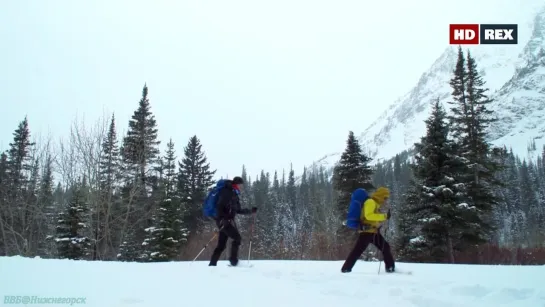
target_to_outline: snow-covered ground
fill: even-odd
[[[467,265],[411,264],[397,263],[398,268],[413,274],[378,274],[378,262],[358,262],[351,274],[340,274],[341,261],[252,261],[253,267],[230,268],[225,261],[220,261],[217,267],[208,267],[206,261],[143,264],[139,263],[97,262],[33,259],[18,257],[0,257],[0,292],[4,297],[4,304],[9,305],[9,296],[85,298],[85,304],[75,304],[71,306],[140,306],[145,307],[178,306],[266,307],[271,306],[317,306],[446,307],[493,307],[502,306],[535,307],[545,306],[545,266],[489,266]],[[28,304],[34,306],[51,306],[60,304]]]

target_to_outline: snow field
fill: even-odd
[[[384,265],[381,266],[381,275],[377,274],[379,263],[358,261],[352,273],[346,274],[339,273],[343,261],[251,261],[252,267],[246,267],[247,261],[241,260],[242,267],[232,268],[227,266],[227,261],[220,261],[217,267],[207,267],[207,261],[159,263],[129,263],[34,259],[18,257],[0,257],[0,292],[4,297],[13,295],[49,297],[86,297],[85,306],[135,306],[148,307],[171,306],[235,306],[239,307],[308,306],[360,306],[405,307],[448,307],[452,306],[477,307],[515,306],[534,307],[545,306],[545,266],[494,266],[397,263],[397,268],[405,272],[412,271],[412,275],[383,273]]]

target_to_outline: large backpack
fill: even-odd
[[[209,192],[203,204],[203,213],[205,217],[214,218],[218,217],[217,216],[216,208],[216,204],[218,200],[219,193],[221,190],[225,185],[225,181],[224,179],[220,179],[216,184]]]
[[[345,225],[350,228],[357,230],[360,230],[360,226],[361,222],[360,223],[361,212],[363,208],[364,203],[369,197],[368,193],[362,188],[358,188],[352,193],[351,200],[348,210],[346,223]]]

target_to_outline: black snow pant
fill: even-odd
[[[382,252],[387,272],[391,272],[394,270],[395,266],[394,260],[391,252],[390,245],[378,231],[377,233],[360,233],[357,242],[348,256],[341,269],[342,272],[350,272],[358,259],[368,246],[371,242],[374,245]]]
[[[229,260],[231,263],[231,265],[238,265],[238,251],[241,244],[241,236],[237,229],[234,225],[229,222],[225,221],[223,227],[220,231],[217,246],[214,251],[211,258],[209,266],[216,266],[219,259],[226,247],[228,238],[232,238],[232,243]]]

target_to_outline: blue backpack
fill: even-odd
[[[212,218],[215,218],[217,215],[216,209],[216,205],[218,198],[219,193],[221,189],[225,186],[225,181],[224,179],[220,179],[216,184],[216,186],[211,190],[209,192],[203,204],[203,212],[204,216]]]
[[[346,224],[347,227],[357,230],[360,230],[360,226],[361,222],[360,223],[361,211],[362,211],[364,202],[369,198],[368,193],[362,188],[358,188],[352,193],[351,200],[348,210]]]

